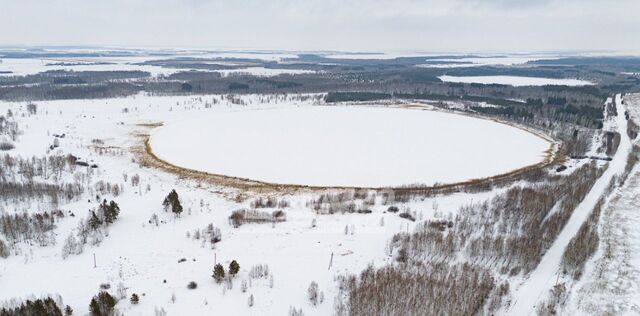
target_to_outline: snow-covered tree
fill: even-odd
[[[70,255],[75,254],[80,254],[82,251],[82,246],[78,241],[73,233],[70,233],[65,242],[62,249],[62,258],[65,259]]]
[[[308,289],[308,298],[312,304],[312,305],[316,306],[318,304],[319,296],[318,284],[314,281],[312,281]]]
[[[215,279],[217,283],[220,283],[224,278],[225,274],[224,267],[219,263],[214,266],[214,268],[212,277]]]
[[[167,196],[166,196],[163,202],[163,204],[165,211],[171,210],[177,217],[182,213],[183,209],[177,193],[174,188]]]
[[[236,260],[232,260],[229,266],[229,275],[233,277],[239,272],[240,267]]]

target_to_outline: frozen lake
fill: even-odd
[[[517,86],[532,86],[555,85],[578,86],[592,85],[593,83],[588,81],[576,79],[559,79],[535,77],[513,76],[452,76],[445,75],[438,77],[443,81],[448,82],[469,83],[492,84],[497,84]]]
[[[245,110],[228,113],[213,113],[194,119],[170,122],[152,132],[150,143],[155,155],[177,166],[224,175],[282,184],[296,184],[318,186],[347,186],[378,187],[417,184],[450,183],[500,174],[541,161],[550,144],[546,140],[520,129],[496,122],[448,113],[413,109],[357,107],[304,106],[306,107],[262,110]]]

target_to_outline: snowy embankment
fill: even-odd
[[[160,158],[177,166],[222,175],[274,183],[319,186],[380,187],[420,184],[451,183],[494,176],[544,161],[550,145],[548,141],[529,132],[493,121],[440,112],[411,109],[396,109],[352,106],[348,107],[305,107],[257,111],[253,110],[207,115],[192,120],[172,121],[152,133],[150,143],[154,153]]]
[[[617,130],[621,137],[618,149],[604,174],[596,181],[591,190],[585,198],[574,211],[560,234],[546,253],[537,267],[521,285],[515,290],[512,306],[507,310],[509,315],[528,315],[534,313],[536,305],[548,292],[553,286],[556,279],[564,251],[571,240],[577,233],[581,226],[589,216],[600,198],[604,193],[612,178],[624,172],[628,155],[631,150],[632,144],[627,134],[627,122],[624,114],[625,112],[621,96],[617,95],[615,99],[617,111],[616,122]]]
[[[438,77],[438,78],[445,82],[468,83],[491,84],[496,84],[516,86],[536,86],[553,85],[576,86],[594,85],[593,83],[588,81],[576,79],[560,79],[536,77],[512,76],[503,76],[499,75],[495,76],[454,76],[445,75]]]

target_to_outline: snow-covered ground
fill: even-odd
[[[188,122],[199,117],[213,118],[231,116],[230,112],[259,113],[259,109],[290,109],[298,106],[309,108],[318,98],[294,99],[282,96],[246,96],[236,99],[220,96],[150,97],[143,94],[127,98],[88,100],[66,100],[38,102],[38,114],[26,114],[26,103],[0,102],[0,114],[11,109],[23,131],[10,154],[23,157],[44,156],[54,139],[52,135],[64,133],[67,137],[59,139],[60,146],[48,154],[72,154],[97,164],[85,195],[77,201],[58,206],[65,214],[74,213],[76,217],[66,216],[55,224],[55,245],[43,247],[18,242],[19,253],[0,260],[0,301],[58,293],[79,315],[86,314],[91,297],[98,292],[100,283],[110,283],[113,295],[118,284],[123,282],[129,296],[133,293],[140,295],[140,304],[134,306],[125,298],[116,307],[126,315],[149,315],[161,307],[171,315],[202,315],[215,313],[229,315],[286,315],[291,305],[303,309],[305,315],[327,315],[333,312],[333,299],[337,291],[335,277],[347,273],[358,273],[369,264],[382,265],[392,260],[386,248],[389,238],[395,233],[412,229],[414,223],[400,218],[397,214],[384,212],[388,206],[378,203],[370,207],[372,214],[351,214],[317,215],[305,204],[310,198],[317,198],[317,194],[307,193],[280,196],[291,204],[283,209],[287,214],[287,222],[275,224],[247,224],[235,229],[227,222],[232,210],[248,206],[252,198],[235,200],[238,192],[140,166],[128,149],[140,143],[135,134],[147,130],[137,124],[156,122]],[[77,230],[77,223],[97,207],[95,183],[100,180],[123,184],[124,192],[117,196],[101,196],[119,203],[121,210],[118,220],[107,228],[108,234],[98,246],[86,245],[83,253],[62,259],[61,252],[65,239]],[[410,202],[400,207],[413,209],[421,219],[454,215],[460,205],[489,199],[495,192],[477,194],[461,193],[437,198],[438,212],[434,210],[434,199]],[[211,277],[214,261],[227,265],[233,259],[237,259],[241,267],[231,289],[215,283]],[[249,280],[250,266],[267,263],[274,279],[272,288],[268,279],[253,279],[246,293],[242,293],[240,283]],[[178,192],[185,209],[179,219],[163,210],[161,203],[172,188]],[[222,239],[215,247],[193,237],[196,229],[203,229],[210,223],[221,229]],[[23,204],[1,204],[1,213],[51,211],[47,203]],[[323,303],[314,308],[307,299],[307,289],[311,281],[317,281],[325,298]],[[125,173],[130,178],[139,174],[141,182],[135,186],[123,178]],[[162,222],[158,227],[148,222],[154,213]],[[189,281],[198,282],[197,290],[186,289]],[[250,294],[254,295],[255,305],[249,308],[247,301]],[[315,229],[311,224],[314,218],[317,222]],[[92,265],[95,253],[97,266]],[[329,268],[332,253],[334,262]]]
[[[183,70],[179,69],[164,68],[159,66],[147,65],[136,65],[135,63],[153,60],[162,59],[157,57],[98,57],[94,58],[66,58],[62,59],[8,58],[2,59],[2,63],[0,63],[0,72],[9,72],[7,73],[0,73],[0,75],[8,76],[29,75],[37,74],[42,72],[59,70],[74,71],[143,71],[151,73],[152,76],[165,75],[169,75]]]
[[[139,64],[147,61],[180,58],[218,59],[227,58],[254,59],[268,61],[279,61],[286,58],[297,58],[297,54],[282,53],[252,52],[195,52],[187,53],[173,52],[173,54],[161,55],[141,55],[121,57],[110,56],[106,57],[92,57],[30,58],[0,58],[0,76],[17,76],[38,74],[42,72],[59,70],[74,71],[142,71],[149,72],[152,76],[169,75],[178,72],[191,70],[206,71],[201,69],[173,68]],[[313,71],[294,69],[269,69],[262,67],[248,67],[239,69],[223,70],[215,70],[225,75],[232,73],[247,73],[262,76],[275,76],[281,74],[288,74],[309,73]],[[223,61],[217,63],[223,64]]]
[[[592,85],[593,83],[588,81],[576,79],[559,79],[535,77],[513,76],[503,76],[499,75],[495,76],[455,76],[443,75],[438,78],[446,82],[468,83],[491,84],[497,84],[517,86],[532,86],[555,85],[577,86]]]
[[[591,265],[587,265],[581,282],[575,286],[567,308],[567,313],[578,314],[603,315],[635,315],[640,314],[640,246],[640,202],[640,168],[635,168],[626,184],[615,192],[611,202],[602,215],[600,232],[601,240],[598,250]]]
[[[580,282],[575,285],[567,308],[567,313],[578,314],[605,315],[635,315],[640,314],[640,229],[640,202],[640,166],[637,165],[631,172],[628,179],[623,186],[615,191],[608,206],[602,212],[598,233],[600,237],[600,241],[598,249],[585,268],[585,272]],[[630,114],[631,119],[637,122],[640,118],[640,95],[625,95],[625,103]]]
[[[557,279],[562,258],[565,249],[571,240],[591,213],[598,201],[605,192],[612,178],[624,172],[628,155],[632,147],[631,141],[626,132],[627,128],[627,121],[624,114],[625,110],[621,96],[617,94],[616,99],[617,114],[615,125],[621,136],[620,145],[608,167],[601,177],[597,180],[588,194],[573,212],[567,223],[551,246],[546,252],[538,265],[520,285],[516,287],[512,305],[508,310],[508,315],[529,315],[534,313],[537,303],[545,298],[546,294],[553,286]]]
[[[274,183],[328,186],[381,187],[417,184],[451,183],[501,174],[542,161],[550,145],[548,141],[526,131],[493,121],[428,110],[347,106],[343,107],[307,107],[273,110],[249,111],[204,115],[192,120],[168,120],[166,125],[153,132],[151,142],[154,153],[162,159],[178,166],[213,173]]]

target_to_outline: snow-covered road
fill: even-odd
[[[509,315],[528,315],[533,313],[537,304],[554,284],[565,248],[577,233],[584,222],[589,216],[613,177],[623,172],[627,161],[627,157],[632,147],[632,143],[626,132],[627,128],[627,122],[624,115],[625,111],[622,101],[621,95],[617,95],[615,100],[617,109],[616,123],[620,138],[620,145],[607,169],[594,185],[585,198],[574,211],[569,220],[555,241],[543,257],[540,263],[525,282],[518,287],[514,294],[513,304],[507,311]]]

